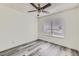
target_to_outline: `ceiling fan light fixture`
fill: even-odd
[[[51,6],[51,3],[49,3],[43,6],[44,7],[39,6],[42,4],[38,3],[36,6],[34,3],[30,3],[36,10],[28,11],[31,12],[36,12],[37,11],[39,13],[37,15],[38,17],[41,12],[47,13],[49,12],[45,11],[43,10]]]

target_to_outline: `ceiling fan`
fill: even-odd
[[[37,6],[33,3],[29,3],[37,10],[28,11],[29,12],[36,12],[37,11],[38,13],[43,12],[43,13],[47,13],[49,12],[44,10],[52,5],[51,4],[51,3],[46,4],[45,6],[41,7],[41,4],[39,3],[38,2]],[[39,16],[39,14],[36,15]]]

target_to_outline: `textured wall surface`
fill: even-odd
[[[33,18],[33,15],[25,13],[23,13],[11,8],[9,8],[0,4],[0,51],[2,51],[16,46],[22,44],[32,41],[37,39],[37,20],[34,16]]]
[[[78,24],[79,20],[78,22],[79,18],[78,15],[79,17],[79,8],[74,8],[72,9],[67,10],[60,12],[59,12],[55,14],[53,14],[48,16],[40,17],[38,21],[38,32],[39,36],[38,34],[39,39],[45,40],[50,42],[58,44],[64,46],[78,50],[79,50],[79,46],[77,45],[79,45],[79,41],[78,36],[79,38],[78,34],[79,30],[78,31],[79,25],[78,27],[79,22]],[[52,20],[56,17],[57,18],[61,18],[64,22],[64,29],[65,27],[64,31],[65,37],[63,38],[54,37],[49,34],[51,33],[46,33],[43,31],[43,27],[45,23],[45,21],[53,19]]]

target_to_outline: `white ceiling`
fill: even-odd
[[[48,15],[55,12],[62,11],[62,10],[74,7],[78,5],[77,3],[50,3],[53,5],[45,9],[47,11],[51,13],[45,14],[46,13],[41,13],[40,16],[43,16]],[[7,3],[5,4],[1,4],[3,5],[16,10],[21,12],[28,13],[28,11],[35,10],[35,8],[31,5],[28,3]],[[46,3],[41,3],[41,7],[42,6],[46,5]],[[36,12],[31,13],[35,15],[38,13]],[[37,4],[36,3],[36,5],[37,5]]]

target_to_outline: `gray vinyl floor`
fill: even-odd
[[[0,53],[1,56],[78,56],[79,54],[79,52],[75,50],[65,47],[52,43],[47,42],[42,40],[38,40],[34,41],[28,44],[14,48]]]

